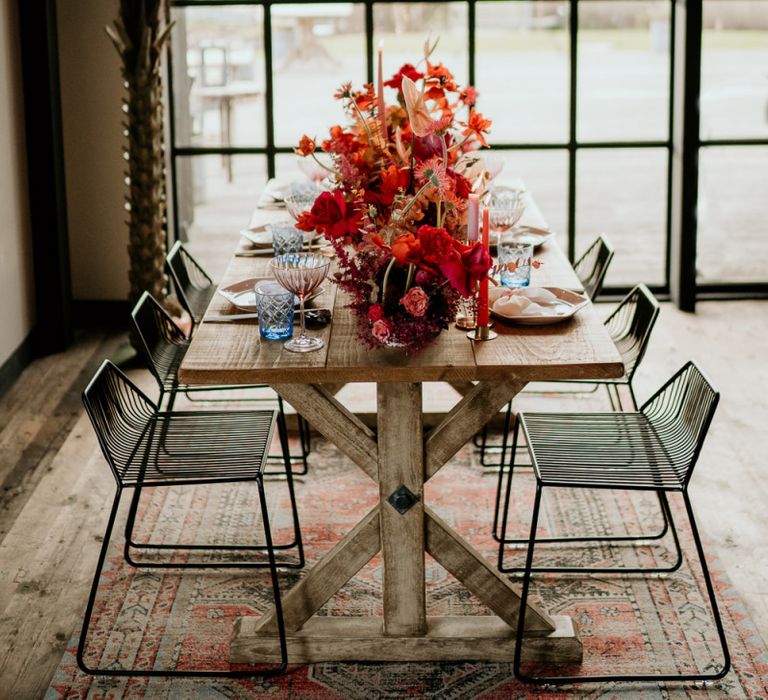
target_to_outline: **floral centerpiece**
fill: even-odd
[[[487,276],[491,263],[488,251],[476,240],[467,240],[467,211],[470,192],[484,187],[485,168],[478,152],[492,123],[476,110],[477,91],[471,86],[460,88],[448,68],[429,60],[434,47],[426,43],[424,60],[417,65],[405,64],[386,83],[382,80],[380,51],[378,90],[370,83],[355,91],[347,82],[334,95],[341,101],[349,123],[330,127],[329,137],[320,142],[303,135],[295,153],[313,158],[328,171],[333,188],[319,195],[311,210],[300,217],[296,226],[307,231],[316,230],[327,238],[337,254],[338,264],[335,280],[352,298],[350,306],[358,321],[359,338],[370,347],[397,346],[416,353],[454,321],[460,298],[473,295],[479,280]],[[384,104],[384,85],[396,91],[396,104]],[[328,156],[317,158],[320,150]]]

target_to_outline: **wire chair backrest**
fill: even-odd
[[[145,434],[151,429],[157,406],[144,394],[109,360],[105,360],[89,383],[83,393],[83,403],[96,433],[103,453],[119,485],[123,485],[123,476],[136,457],[136,452],[145,441]]]
[[[165,381],[170,378],[175,380],[178,368],[189,340],[168,314],[151,294],[144,292],[131,313],[131,324],[141,352],[148,367],[162,388]]]
[[[690,479],[719,400],[719,395],[697,366],[689,361],[659,390],[640,409],[646,416],[653,427],[682,483],[687,486]]]
[[[186,249],[181,241],[176,241],[167,256],[167,264],[180,302],[196,325],[200,322],[215,291],[216,287],[213,281]]]
[[[659,314],[659,304],[653,295],[644,284],[640,284],[630,291],[618,306],[605,321],[605,326],[621,356],[625,369],[626,376],[631,380],[645,353],[651,333]]]
[[[606,273],[615,251],[605,236],[601,234],[578,259],[573,266],[578,277],[584,286],[584,290],[590,300],[594,300],[599,294],[602,288]]]

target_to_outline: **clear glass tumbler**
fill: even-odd
[[[262,282],[255,285],[254,291],[258,313],[259,329],[261,337],[270,340],[284,340],[292,337],[293,333],[294,310],[295,306],[295,295],[276,282]]]
[[[302,249],[304,241],[304,233],[300,230],[291,222],[279,222],[266,225],[266,229],[272,236],[273,247],[275,255],[281,255],[291,253],[300,253]]]
[[[510,287],[519,287],[528,286],[530,282],[533,248],[531,244],[523,243],[507,237],[500,237],[497,253],[500,270],[500,280],[502,285]]]

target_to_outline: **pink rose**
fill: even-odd
[[[410,289],[402,298],[400,302],[410,314],[416,317],[421,317],[425,315],[429,304],[429,299],[427,295],[421,287],[416,286]]]
[[[369,320],[373,323],[383,318],[384,314],[383,308],[381,304],[376,303],[371,306],[368,311],[367,315]]]
[[[391,324],[387,319],[381,318],[374,322],[372,328],[372,332],[375,338],[384,343],[391,335]]]

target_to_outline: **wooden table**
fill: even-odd
[[[537,380],[620,377],[624,370],[617,352],[591,304],[565,323],[541,327],[495,326],[500,336],[493,341],[474,343],[455,327],[441,334],[437,341],[415,357],[406,360],[399,351],[371,351],[360,345],[344,296],[330,283],[315,305],[333,308],[333,323],[318,334],[327,342],[323,350],[300,355],[284,351],[280,342],[260,342],[256,323],[201,324],[180,369],[181,381],[193,384],[269,384],[379,485],[380,502],[283,597],[290,662],[304,663],[325,660],[512,660],[519,605],[518,590],[424,503],[424,486],[527,382]],[[383,555],[383,618],[316,617],[316,611],[380,551]],[[572,663],[581,660],[582,648],[570,617],[551,615],[532,603],[526,615],[525,658]],[[424,554],[428,553],[491,609],[494,615],[446,618],[426,616]],[[231,662],[278,657],[275,619],[270,615],[240,619],[231,648]],[[364,381],[377,383],[378,425],[375,433],[336,399],[330,385]],[[422,418],[422,394],[424,382],[448,381],[464,395],[438,426],[426,433]],[[545,264],[534,273],[533,283],[578,288],[579,283],[557,244],[549,243],[536,254]],[[261,258],[233,258],[221,284],[264,274],[267,262]],[[208,313],[226,312],[227,303],[216,296]],[[395,506],[408,507],[402,514]]]

